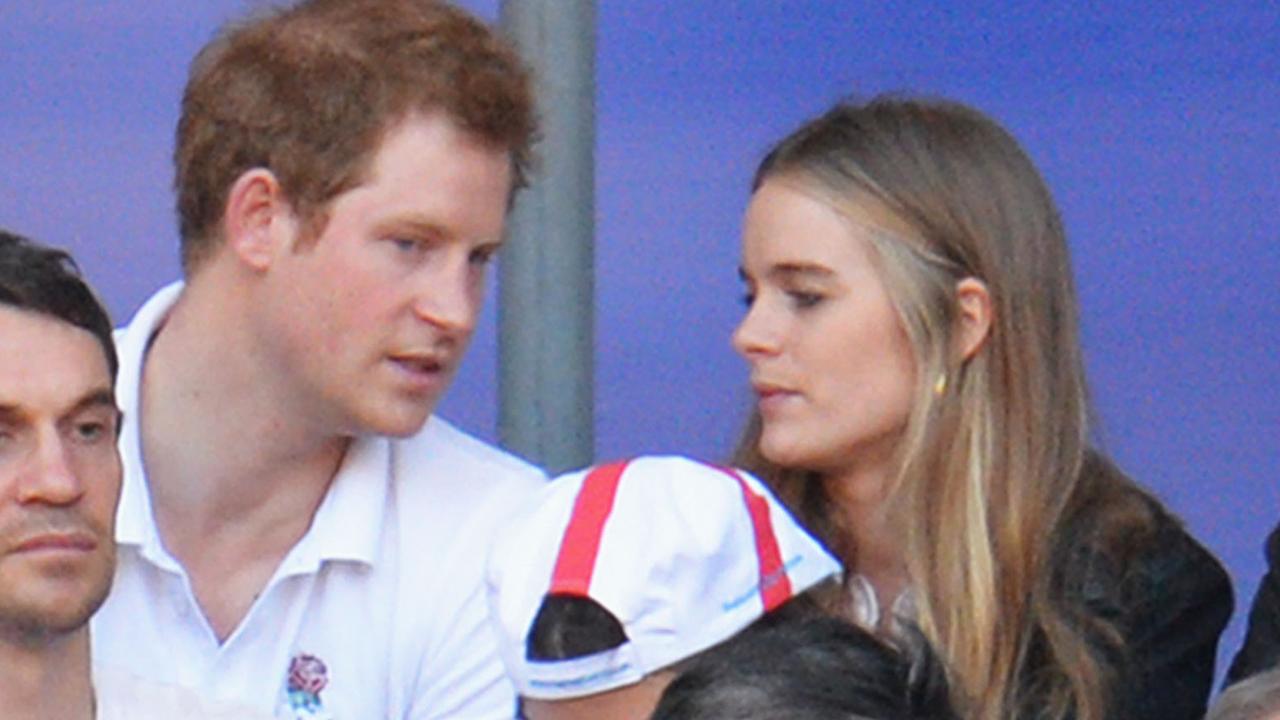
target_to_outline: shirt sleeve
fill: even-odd
[[[1250,611],[1244,643],[1234,659],[1228,671],[1226,681],[1228,685],[1280,664],[1280,524],[1268,538],[1266,552],[1268,569],[1261,581]]]

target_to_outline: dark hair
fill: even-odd
[[[72,257],[65,251],[41,245],[24,237],[0,229],[0,304],[23,310],[47,315],[85,330],[93,335],[101,345],[113,383],[119,366],[112,336],[112,325],[107,312],[80,274]]]
[[[568,660],[607,651],[621,646],[629,640],[622,624],[614,614],[594,599],[575,595],[552,594],[545,597],[531,626],[526,642],[527,659],[546,661]],[[822,583],[788,600],[759,618],[742,630],[740,634],[803,618],[818,617],[823,613],[818,598],[819,591],[831,589],[828,583]],[[695,662],[705,654],[714,653],[722,643],[676,662],[672,669],[681,669]]]
[[[592,655],[621,646],[629,640],[619,620],[605,607],[591,598],[573,595],[551,594],[544,598],[526,639],[526,655],[529,660],[552,661],[565,660]]]
[[[389,128],[412,113],[442,112],[482,143],[510,152],[516,188],[525,183],[536,126],[529,74],[513,50],[494,31],[463,11],[437,0],[306,0],[290,8],[279,10],[225,28],[194,60],[183,99],[175,150],[177,200],[184,269],[189,275],[215,247],[229,189],[240,175],[257,166],[273,172],[308,234],[318,234],[324,226],[328,201],[363,182],[372,158]]]
[[[827,617],[777,623],[770,627],[743,634],[696,661],[665,690],[650,720],[911,720],[955,720],[942,665],[918,633],[911,633],[903,651],[889,646],[862,629],[838,619]]]

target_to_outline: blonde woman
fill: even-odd
[[[831,607],[888,636],[904,619],[919,626],[948,664],[953,695],[964,716],[982,720],[1199,720],[1210,690],[1216,645],[1233,603],[1223,568],[1161,506],[1088,445],[1088,409],[1068,251],[1058,214],[1042,178],[1013,138],[991,120],[967,107],[945,101],[880,98],[864,104],[841,104],[775,145],[758,170],[745,220],[741,264],[748,309],[732,341],[748,362],[758,402],[736,461],[764,477],[845,563],[844,588]]]

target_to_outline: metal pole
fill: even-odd
[[[593,303],[595,87],[595,0],[502,0],[501,23],[535,73],[542,132],[532,187],[520,194],[512,214],[507,245],[500,260],[499,353],[499,429],[502,445],[555,473],[591,464],[594,453],[593,409]]]

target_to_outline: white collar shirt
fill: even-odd
[[[269,720],[271,716],[246,709],[242,706],[226,704],[207,700],[186,688],[156,683],[141,678],[96,668],[93,674],[95,701],[95,720],[171,720],[178,717],[184,720]]]
[[[883,630],[893,637],[905,636],[907,627],[916,625],[918,618],[918,610],[911,587],[904,588],[888,608],[889,616],[885,618],[874,586],[866,576],[856,573],[846,575],[844,583],[846,589],[847,617],[860,627],[874,634],[879,633]]]
[[[139,385],[146,346],[182,290],[177,283],[155,295],[117,337],[121,365],[116,394],[125,418],[119,443],[126,473],[117,517],[118,565],[112,593],[92,622],[94,663],[156,682],[189,688],[204,697],[241,704],[279,718],[389,719],[466,718],[511,718],[514,692],[502,669],[487,621],[483,585],[484,562],[493,528],[546,479],[537,469],[432,417],[417,435],[400,441],[378,436],[355,439],[305,535],[285,557],[236,629],[220,644],[196,602],[186,571],[164,547],[153,515],[139,438]]]

